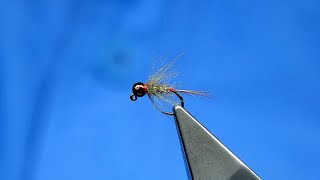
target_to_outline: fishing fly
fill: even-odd
[[[176,83],[172,83],[173,78],[177,77],[177,73],[172,71],[172,68],[175,62],[182,54],[175,58],[170,62],[157,70],[149,76],[146,83],[138,82],[133,85],[132,90],[133,94],[129,97],[132,101],[136,101],[140,97],[147,95],[155,107],[160,111],[165,114],[170,115],[174,115],[173,112],[166,111],[161,108],[160,102],[167,104],[174,105],[180,104],[180,106],[184,107],[184,100],[180,93],[194,95],[204,96],[208,96],[208,93],[204,91],[189,90],[185,89],[180,89]]]

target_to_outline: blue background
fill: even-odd
[[[176,62],[175,69],[182,74],[176,81],[191,89],[209,90],[216,98],[185,97],[186,108],[263,179],[317,179],[319,167],[320,135],[320,94],[320,58],[319,54],[320,26],[320,2],[315,0],[271,1],[233,0],[229,1],[203,0],[170,1],[152,0],[147,1],[137,0],[82,1],[62,0],[32,1],[3,1],[0,6],[0,179],[8,180],[23,179],[29,180],[106,179],[187,179],[176,128],[171,117],[164,116],[153,107],[148,98],[141,98],[134,103],[129,100],[132,84],[147,79],[152,61],[153,51],[169,60],[184,51],[184,56]]]

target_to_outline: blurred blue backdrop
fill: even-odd
[[[177,81],[191,89],[209,90],[215,95],[214,99],[186,97],[186,108],[263,179],[317,179],[320,159],[320,105],[320,57],[319,53],[320,29],[320,2],[315,0],[273,1],[232,0],[228,1],[202,0],[171,1],[151,0],[147,1],[137,0],[83,0],[79,1],[67,0],[25,1],[0,1],[0,180],[16,180],[123,179],[187,179],[183,159],[175,126],[172,119],[163,115],[153,108],[148,98],[142,98],[133,103],[129,100],[132,84],[147,79],[154,52],[170,59],[181,53],[185,54],[177,63],[175,68],[183,75]]]

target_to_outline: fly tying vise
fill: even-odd
[[[241,179],[262,180],[258,176],[222,143],[215,136],[187,111],[184,108],[184,100],[181,94],[190,94],[204,96],[208,96],[207,92],[190,90],[181,90],[175,83],[171,84],[170,81],[178,75],[170,71],[176,58],[173,61],[159,69],[149,77],[147,83],[138,82],[133,85],[130,100],[135,101],[140,97],[147,95],[155,107],[164,114],[170,115],[174,115],[175,123],[177,127],[181,146],[184,157],[189,179],[212,179],[215,177],[220,177],[217,179]],[[173,109],[173,112],[168,112],[171,110],[163,110],[164,105],[170,105],[165,107]]]

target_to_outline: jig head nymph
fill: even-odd
[[[149,77],[146,83],[139,82],[135,83],[132,87],[132,93],[133,93],[130,97],[131,101],[135,101],[139,98],[147,95],[156,108],[163,113],[169,115],[174,115],[174,113],[172,112],[165,111],[160,108],[159,102],[163,102],[174,106],[178,104],[184,108],[184,100],[180,93],[197,95],[202,96],[208,96],[207,92],[192,90],[178,89],[173,85],[168,82],[173,78],[177,76],[177,73],[172,72],[171,69],[173,65],[177,58],[177,57],[169,63],[157,70],[152,74]]]

